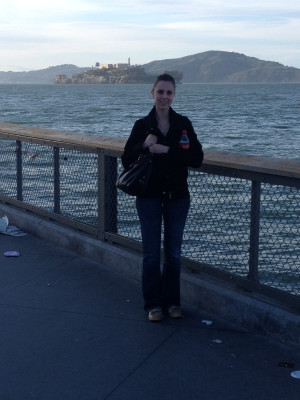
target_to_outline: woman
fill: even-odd
[[[148,151],[153,155],[152,172],[146,193],[141,197],[136,197],[136,205],[141,227],[143,247],[143,262],[142,285],[144,300],[144,307],[148,312],[149,321],[161,321],[166,313],[172,318],[182,318],[183,314],[180,303],[180,286],[181,250],[183,234],[190,203],[189,193],[187,181],[188,167],[200,167],[203,160],[203,151],[189,119],[176,113],[171,107],[175,94],[175,79],[166,73],[157,77],[151,92],[154,100],[154,107],[146,117],[136,121],[125,147],[122,157],[123,168],[128,168],[130,164],[134,162],[142,152]],[[164,264],[161,272],[160,264],[162,221],[164,228]],[[183,133],[187,135],[189,144],[181,145],[180,143]]]

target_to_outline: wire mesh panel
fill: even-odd
[[[98,158],[96,154],[82,152],[75,149],[60,149],[60,211],[61,215],[94,227],[98,226]]]
[[[136,209],[135,204],[135,197],[129,196],[122,192],[118,191],[118,234],[125,236],[130,239],[141,241],[141,237],[140,226]]]
[[[190,186],[192,194],[192,204],[189,218],[187,222],[183,253],[190,258],[230,273],[247,277],[249,269],[249,235],[251,200],[251,182],[240,179],[219,176],[192,172],[190,176]],[[299,296],[300,290],[300,200],[299,189],[286,186],[264,184],[261,199],[260,227],[259,232],[259,281],[264,284]]]
[[[260,281],[270,286],[296,294],[300,295],[300,194],[298,189],[290,187],[264,184],[262,189],[261,204],[260,245],[259,272]]]
[[[60,208],[60,214],[73,220],[81,222],[94,227],[98,226],[98,158],[96,154],[69,149],[60,149],[59,166]],[[53,157],[54,151],[53,147],[29,142],[23,142],[22,145],[21,161],[22,165],[22,196],[24,202],[49,212],[54,212],[54,162]],[[1,140],[0,164],[2,177],[0,181],[0,194],[16,199],[17,194],[16,163],[16,141]]]
[[[16,166],[16,142],[13,140],[9,140],[1,139],[0,164],[1,179],[0,180],[0,193],[4,195],[12,198],[16,198],[17,194]]]
[[[22,177],[23,185],[22,189],[23,197],[23,201],[46,210],[49,211],[53,211],[53,149],[52,147],[36,144],[25,142],[22,146]]]
[[[196,171],[190,171],[189,178],[189,184],[191,195],[191,206],[184,236],[183,253],[186,257],[228,272],[245,276],[248,272],[248,262],[250,207],[251,200],[250,195],[251,187],[251,183],[241,179],[231,178],[201,173]]]
[[[117,192],[117,201],[118,226],[118,234],[137,241],[141,242],[141,237],[140,226],[135,204],[135,197],[126,194],[119,190]],[[119,159],[118,166],[118,174],[120,174],[123,168]],[[112,184],[116,184],[113,181]]]

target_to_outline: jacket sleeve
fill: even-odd
[[[123,166],[126,170],[130,165],[137,160],[140,154],[145,152],[142,146],[146,138],[147,134],[145,125],[142,120],[137,120],[134,124],[130,135],[125,145],[123,154],[122,154],[121,158]]]
[[[179,162],[186,166],[186,167],[199,168],[202,164],[204,156],[201,143],[199,141],[192,125],[192,124],[188,118],[184,117],[185,120],[184,125],[186,127],[187,133],[189,140],[189,149],[181,149],[178,142],[172,144],[167,155],[171,162]]]

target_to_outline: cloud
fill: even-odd
[[[7,65],[26,65],[28,69],[36,69],[63,63],[73,63],[80,66],[87,66],[98,61],[103,63],[116,62],[125,62],[130,55],[133,63],[145,63],[155,59],[174,58],[210,50],[238,51],[248,55],[264,59],[268,59],[300,67],[298,44],[300,40],[300,2],[292,0],[271,0],[244,2],[237,0],[187,0],[183,2],[175,2],[171,0],[127,0],[126,2],[119,0],[104,1],[94,0],[26,0],[1,1],[0,28],[0,49],[1,60],[7,60]]]

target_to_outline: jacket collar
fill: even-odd
[[[149,119],[150,117],[151,128],[157,129],[157,125],[156,112],[155,106],[154,106],[148,115]],[[177,113],[170,107],[169,111],[169,115],[170,125],[172,125],[172,123],[176,117]]]

